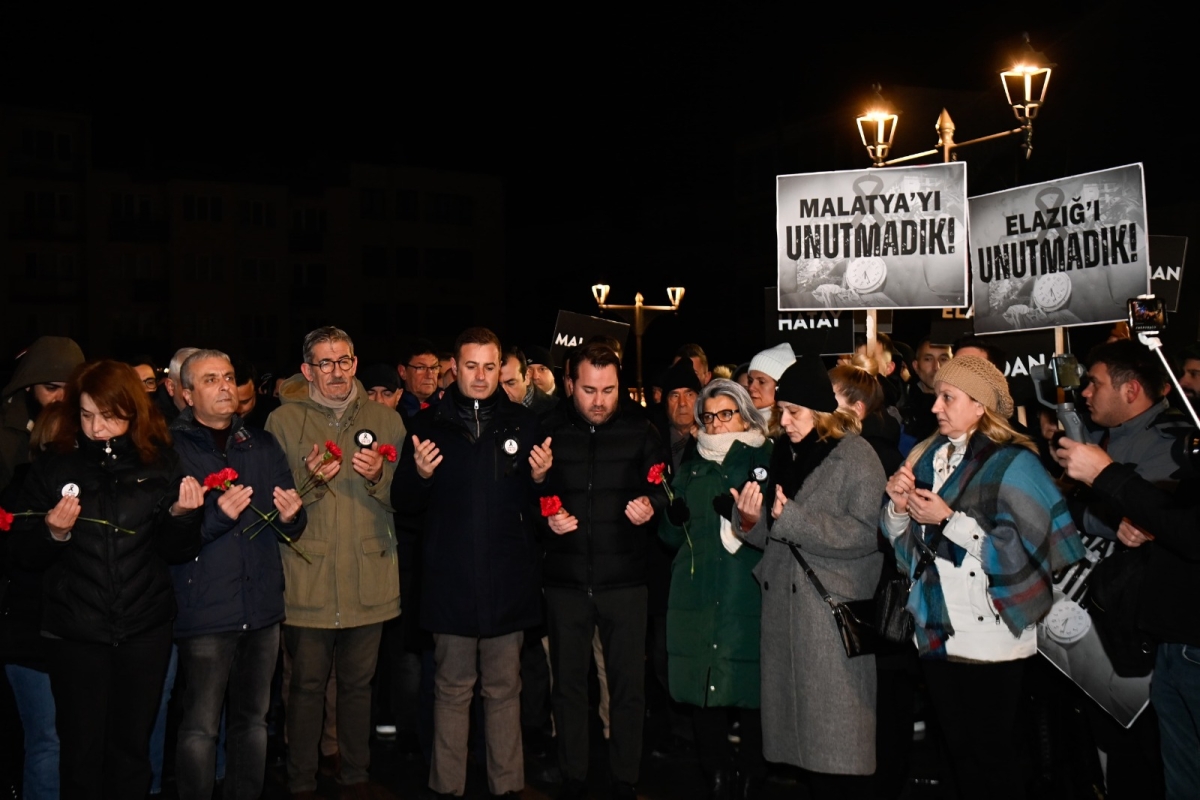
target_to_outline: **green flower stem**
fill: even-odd
[[[694,559],[694,550],[688,527],[686,520],[682,526],[689,549],[690,557],[690,576],[694,577],[695,564]],[[662,485],[670,503],[674,501],[674,494],[665,478],[661,485]]]
[[[106,520],[92,518],[78,517],[77,521],[86,521],[110,527],[120,532],[130,535],[135,535],[136,531],[120,527]],[[12,514],[13,517],[32,516],[38,516],[45,517],[50,512],[42,512],[26,511]]]

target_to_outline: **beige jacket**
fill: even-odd
[[[304,535],[295,545],[309,557],[311,564],[287,545],[280,543],[285,579],[286,624],[316,628],[346,628],[378,623],[399,615],[399,576],[390,493],[396,462],[385,462],[382,478],[374,486],[352,469],[351,460],[356,449],[355,434],[364,428],[373,431],[380,445],[391,444],[399,453],[405,440],[405,428],[399,413],[369,400],[363,385],[356,380],[357,396],[339,421],[331,410],[310,399],[306,380],[298,373],[283,384],[280,395],[282,405],[269,416],[265,427],[283,447],[299,488],[309,479],[305,458],[313,448],[331,440],[344,452],[341,469],[328,485],[320,485],[303,495],[309,522]]]

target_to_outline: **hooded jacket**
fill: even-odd
[[[203,545],[196,558],[171,568],[178,610],[174,628],[176,638],[231,631],[258,630],[281,621],[284,617],[284,580],[280,553],[279,532],[294,540],[301,536],[308,517],[303,507],[291,523],[275,522],[264,527],[254,507],[267,514],[274,510],[273,491],[276,486],[286,489],[296,488],[285,454],[272,436],[264,431],[244,426],[240,418],[233,415],[225,452],[218,451],[212,433],[196,422],[191,408],[185,409],[171,426],[175,448],[187,473],[203,484],[206,477],[228,466],[239,473],[235,485],[248,485],[254,490],[250,504],[237,519],[231,519],[217,505],[223,492],[211,489],[206,495],[201,532]],[[258,533],[245,534],[247,527],[262,528]]]
[[[42,336],[33,342],[18,362],[12,378],[0,393],[0,490],[13,480],[15,467],[29,463],[29,433],[33,423],[26,401],[25,389],[43,383],[65,382],[76,367],[85,361],[79,345],[67,337]]]
[[[399,615],[399,573],[390,499],[395,464],[385,460],[379,483],[372,484],[352,469],[351,459],[358,448],[354,435],[365,428],[373,432],[379,445],[390,444],[399,451],[405,443],[405,427],[398,413],[369,399],[363,385],[355,379],[357,395],[339,419],[333,410],[312,400],[304,375],[296,374],[280,387],[281,406],[269,416],[266,427],[283,449],[297,486],[303,488],[310,477],[305,461],[314,444],[322,448],[330,440],[343,451],[341,467],[333,479],[304,493],[303,500],[308,519],[303,540],[296,543],[310,561],[282,542],[279,546],[284,570],[287,625],[317,628],[345,628],[380,623]]]
[[[68,483],[78,487],[82,518],[107,521],[110,525],[79,519],[66,542],[53,539],[41,515],[17,517],[10,543],[11,554],[27,570],[45,570],[42,632],[73,641],[115,645],[170,621],[176,612],[168,565],[194,557],[200,547],[200,510],[174,518],[168,511],[177,498],[183,471],[175,451],[164,447],[153,464],[143,464],[128,437],[114,437],[107,445],[80,435],[76,449],[64,454],[47,453],[34,463],[24,487],[21,511],[46,512],[56,505]],[[112,524],[133,532],[119,531]]]
[[[540,489],[532,481],[529,459],[531,448],[543,440],[536,414],[510,401],[500,389],[479,402],[464,397],[454,383],[437,403],[411,419],[411,429],[418,440],[433,440],[443,457],[429,480],[417,474],[412,442],[406,441],[392,500],[399,513],[425,516],[420,626],[430,632],[475,637],[492,637],[529,629],[541,621],[541,589],[534,526]]]

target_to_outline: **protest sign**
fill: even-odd
[[[1152,674],[1140,677],[1124,677],[1117,675],[1087,611],[1087,578],[1098,563],[1112,553],[1118,543],[1084,533],[1082,537],[1088,557],[1057,575],[1054,584],[1054,604],[1050,612],[1038,625],[1038,651],[1124,727],[1129,729],[1148,705]]]
[[[1151,291],[1160,300],[1168,311],[1174,312],[1178,311],[1178,303],[1187,244],[1187,237],[1159,235],[1150,235],[1149,240],[1149,259],[1151,267]]]
[[[797,312],[776,310],[777,287],[769,287],[765,289],[766,346],[770,347],[786,342],[796,354],[839,355],[854,352],[854,323],[851,312],[839,310]]]
[[[609,320],[572,312],[560,310],[557,319],[550,351],[553,366],[562,366],[567,353],[592,337],[599,335],[610,336],[625,345],[630,325],[626,323]]]
[[[777,176],[778,310],[819,310],[845,308],[937,308],[967,304],[966,167],[960,163]]]
[[[1149,291],[1149,276],[1142,164],[1136,164],[1003,191],[970,199],[970,251],[977,334],[1111,322],[1126,318],[1126,300]]]

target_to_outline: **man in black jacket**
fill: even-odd
[[[280,624],[284,617],[283,572],[279,550],[283,537],[294,540],[303,532],[307,518],[283,451],[270,433],[245,426],[235,412],[237,404],[235,371],[227,355],[215,350],[198,350],[185,360],[180,368],[181,394],[188,405],[171,426],[175,447],[186,473],[201,481],[229,467],[238,475],[207,492],[201,533],[203,545],[196,559],[171,567],[179,613],[173,626],[186,683],[178,740],[176,773],[180,797],[208,800],[213,791],[215,750],[223,707],[227,716],[227,781],[234,797],[257,797],[262,791],[267,745],[266,716],[270,698],[270,685],[279,651]],[[278,511],[275,522],[264,526],[261,516]]]
[[[539,624],[541,617],[537,549],[533,524],[539,490],[551,463],[550,440],[542,441],[536,414],[510,401],[500,388],[501,347],[494,332],[472,327],[459,336],[455,346],[457,379],[438,402],[414,416],[392,491],[392,504],[399,514],[425,515],[422,557],[421,626],[435,635],[434,740],[429,782],[431,789],[443,796],[460,796],[465,789],[470,704],[475,683],[481,680],[484,705],[489,789],[493,794],[516,796],[525,785],[520,720],[519,657],[524,630]]]
[[[1150,557],[1139,600],[1139,627],[1159,641],[1150,699],[1158,715],[1167,797],[1200,797],[1200,673],[1197,666],[1200,643],[1200,618],[1195,613],[1195,587],[1200,581],[1200,505],[1197,501],[1198,476],[1189,473],[1171,495],[1138,474],[1133,464],[1114,463],[1110,455],[1098,446],[1062,439],[1057,455],[1069,476],[1089,485],[1125,517],[1116,534],[1125,546],[1150,548]]]
[[[561,797],[585,797],[588,760],[588,673],[594,631],[598,626],[606,663],[610,703],[610,763],[615,797],[634,797],[640,764],[644,710],[644,668],[647,613],[646,558],[655,531],[650,522],[666,498],[647,481],[651,466],[666,459],[658,433],[646,419],[620,411],[619,358],[608,346],[593,343],[573,354],[568,381],[570,400],[562,403],[546,424],[554,442],[555,464],[548,477],[549,494],[559,497],[563,508],[547,519],[551,531],[543,567],[554,684],[553,695],[560,764],[565,779]]]

